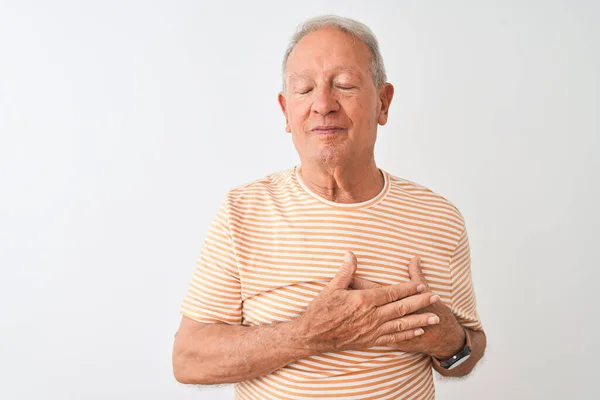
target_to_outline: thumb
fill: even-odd
[[[357,260],[355,256],[351,251],[347,251],[345,254],[344,262],[336,274],[329,283],[327,287],[331,289],[347,289],[351,282],[357,267]]]
[[[421,261],[421,257],[417,256],[413,257],[409,263],[408,270],[411,281],[415,283],[422,284],[426,286],[426,290],[429,290],[428,284],[420,266]]]

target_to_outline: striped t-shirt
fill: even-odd
[[[423,186],[380,170],[384,177],[384,187],[378,195],[367,201],[349,204],[332,202],[311,191],[303,182],[297,165],[228,191],[224,198],[203,242],[193,275],[180,310],[183,315],[202,323],[222,323],[251,326],[291,320],[299,316],[339,270],[346,249],[354,252],[358,260],[356,276],[384,285],[409,281],[408,264],[413,256],[420,255],[422,269],[430,287],[453,312],[461,324],[476,331],[482,329],[477,312],[471,275],[469,243],[463,216],[451,202]],[[234,384],[237,399],[292,399],[307,398],[336,399],[432,399],[435,395],[430,357],[421,353],[406,353],[383,345],[366,349],[323,353],[294,362],[270,374]]]

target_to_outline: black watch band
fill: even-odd
[[[449,359],[444,361],[439,361],[439,365],[443,368],[449,370],[454,368],[461,364],[468,359],[471,353],[471,344],[470,337],[466,329],[463,328],[465,333],[465,346],[458,352]]]
[[[456,366],[457,366],[461,363],[466,360],[471,353],[471,349],[468,345],[464,345],[466,346],[449,359],[440,363],[440,366],[446,369],[451,369],[451,367]]]

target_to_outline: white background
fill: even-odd
[[[465,216],[469,231],[478,308],[489,339],[486,357],[467,380],[436,381],[439,399],[598,399],[598,261],[600,181],[599,104],[600,5],[593,1],[302,1],[298,2],[104,1],[0,1],[0,399],[232,399],[233,387],[198,388],[179,385],[171,375],[171,348],[180,317],[178,311],[209,222],[226,190],[299,163],[276,101],[283,51],[297,24],[308,17],[330,12],[360,20],[370,26],[379,38],[390,81],[397,87],[388,126],[381,128],[376,151],[377,163],[393,174],[423,184],[454,202]]]

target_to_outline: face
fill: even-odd
[[[377,132],[377,124],[384,125],[387,121],[389,105],[393,95],[393,86],[387,83],[379,88],[375,87],[370,69],[371,57],[370,51],[365,43],[342,31],[332,28],[323,28],[308,34],[299,41],[289,56],[286,66],[286,93],[279,93],[279,102],[286,119],[286,131],[292,134],[293,141],[303,163],[316,163],[327,166],[341,165],[350,162],[365,162],[372,158]]]

